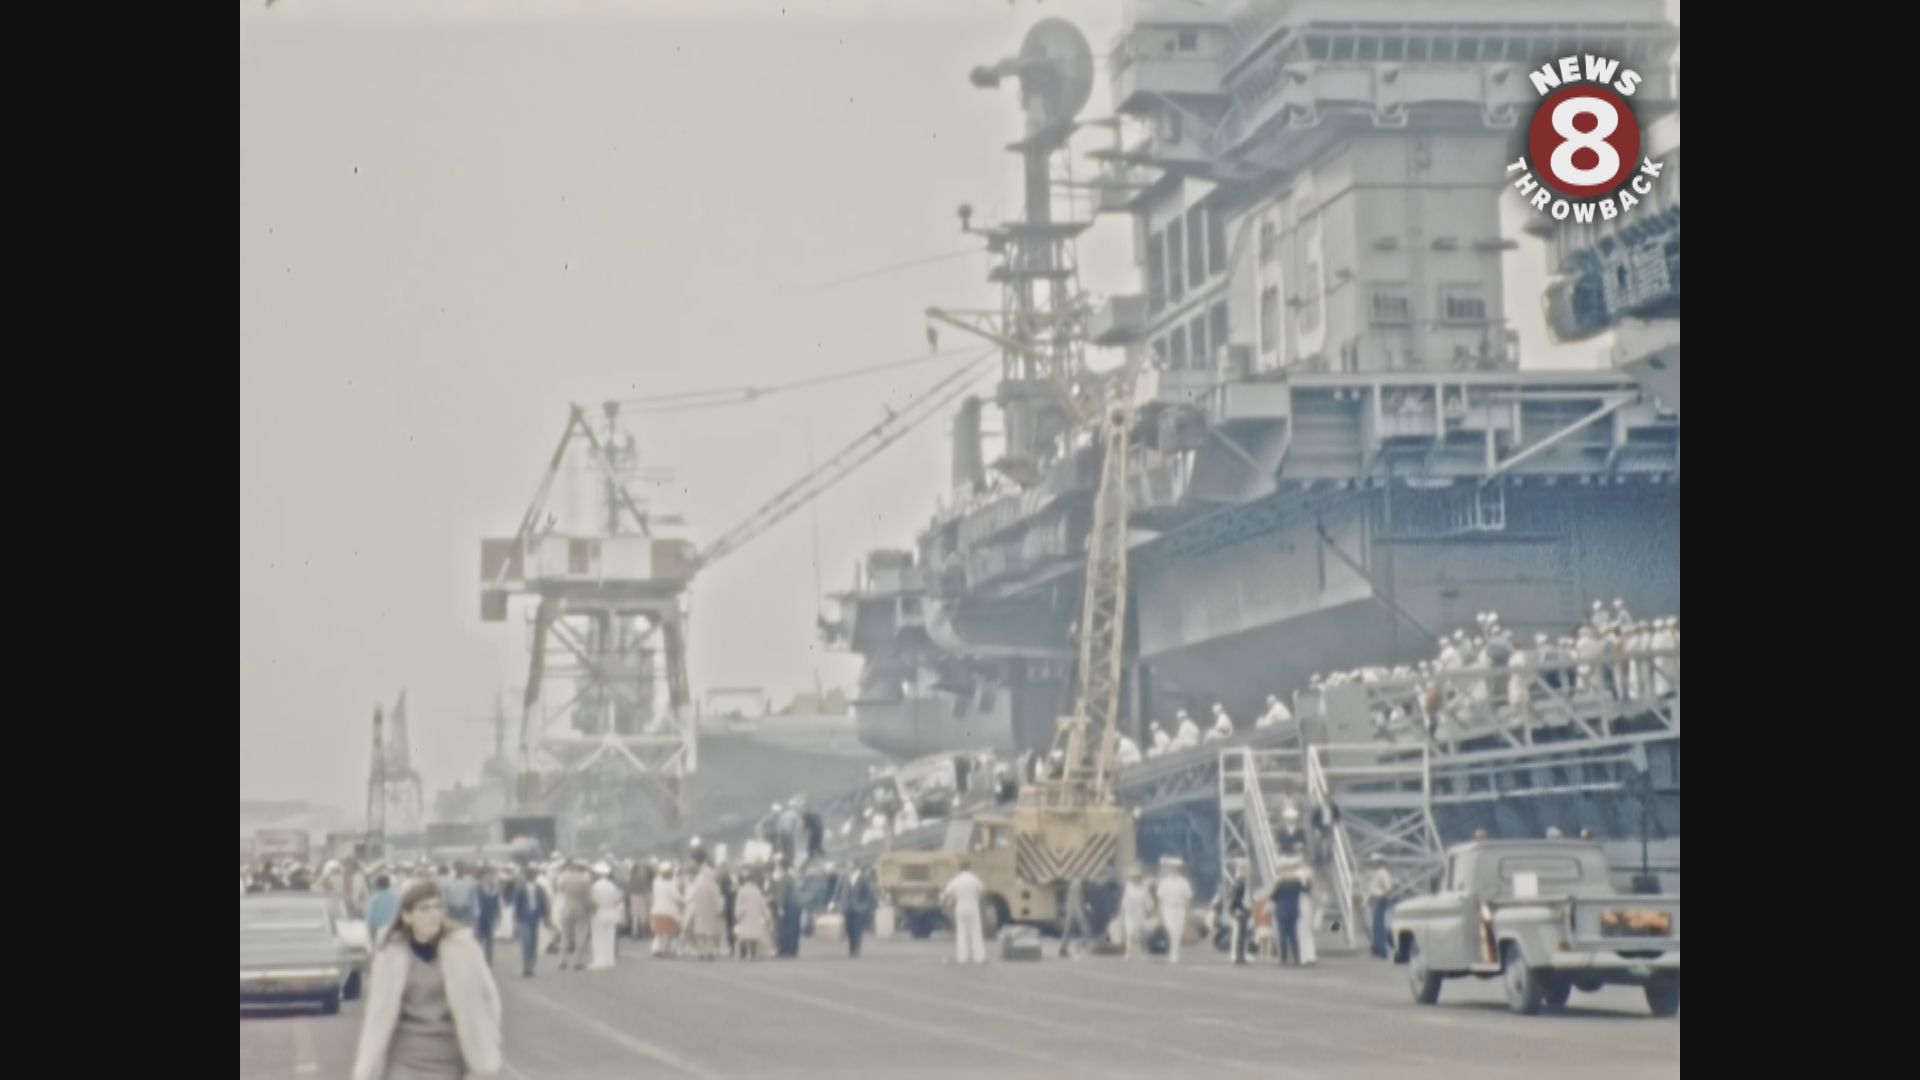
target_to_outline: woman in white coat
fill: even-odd
[[[685,934],[693,955],[696,959],[717,959],[725,942],[724,901],[715,869],[709,865],[702,865],[694,875],[691,885],[686,888],[682,903]]]
[[[471,1075],[489,1076],[501,1070],[501,1002],[485,957],[471,932],[447,921],[439,887],[430,881],[411,885],[402,896],[395,921],[382,937],[372,965],[361,1035],[353,1072],[354,1080],[456,1080]]]

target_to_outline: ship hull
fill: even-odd
[[[566,851],[606,851],[624,855],[662,851],[682,845],[696,835],[711,842],[740,842],[773,805],[801,795],[817,803],[861,786],[874,768],[889,762],[858,739],[852,718],[842,716],[771,716],[743,722],[703,721],[698,742],[698,768],[691,781],[692,813],[684,820],[675,822],[669,788],[660,781],[614,767],[586,782],[564,777],[553,779],[554,794],[544,810],[560,818],[560,843]],[[504,788],[496,801],[504,805]]]
[[[1437,655],[1435,635],[1474,629],[1477,614],[1495,611],[1523,648],[1539,633],[1565,637],[1587,618],[1591,601],[1621,599],[1639,615],[1677,615],[1680,610],[1680,495],[1677,484],[1631,488],[1545,487],[1522,489],[1507,495],[1505,530],[1447,536],[1422,529],[1414,505],[1363,504],[1288,526],[1229,548],[1162,566],[1137,580],[1139,647],[1156,692],[1151,703],[1155,710],[1222,701],[1235,716],[1253,716],[1270,693],[1290,694],[1313,677],[1367,666],[1415,663]]]
[[[1009,694],[1000,694],[990,708],[964,707],[962,697],[938,690],[884,701],[857,701],[852,705],[856,729],[860,742],[884,754],[905,760],[943,751],[979,751],[1010,752],[1015,749]]]
[[[1477,613],[1495,612],[1524,648],[1536,633],[1567,637],[1587,618],[1592,600],[1624,599],[1630,611],[1647,616],[1680,614],[1680,485],[1611,486],[1570,483],[1520,487],[1506,495],[1504,528],[1494,531],[1448,533],[1434,520],[1444,499],[1403,495],[1353,499],[1210,552],[1154,560],[1135,576],[1132,605],[1144,716],[1134,716],[1130,694],[1123,700],[1123,727],[1138,736],[1148,718],[1168,720],[1179,707],[1204,717],[1217,700],[1244,723],[1263,710],[1266,696],[1304,690],[1312,677],[1374,665],[1411,664],[1437,656],[1436,635],[1474,627]],[[855,704],[860,740],[890,755],[911,756],[951,749],[1046,750],[1058,715],[1071,709],[1071,664],[1002,664],[998,709],[957,713],[954,695],[917,689],[900,699]],[[1023,607],[975,608],[958,620],[970,641],[1000,647],[1037,624],[1066,624],[1066,615],[1036,616]],[[885,668],[895,675],[871,685],[933,686],[933,670]],[[1078,608],[1070,593],[1058,601],[1066,608]],[[1067,640],[1049,643],[1066,654]]]
[[[799,793],[817,799],[864,783],[870,768],[884,761],[855,737],[853,726],[843,716],[830,726],[823,720],[771,717],[759,722],[756,730],[702,735],[699,748],[700,768],[694,785],[696,825],[710,827],[745,808],[761,815],[776,801],[784,802]]]

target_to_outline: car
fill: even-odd
[[[1388,924],[1396,963],[1407,965],[1412,996],[1419,1005],[1436,1005],[1444,979],[1468,976],[1503,979],[1510,1009],[1525,1016],[1565,1006],[1574,990],[1593,992],[1607,985],[1640,986],[1655,1017],[1677,1017],[1680,1006],[1680,897],[1621,893],[1614,888],[1604,848],[1596,843],[1551,838],[1538,841],[1477,841],[1450,849],[1446,878],[1432,894],[1403,901],[1389,914]]]
[[[325,1016],[339,1013],[342,1001],[359,997],[367,972],[366,952],[343,940],[341,920],[335,916],[339,901],[324,894],[280,893],[250,894],[240,899],[240,1007],[315,1005]]]
[[[364,972],[370,965],[372,946],[370,929],[364,919],[356,918],[350,914],[343,899],[332,896],[329,907],[335,923],[336,936],[355,954],[357,966]]]

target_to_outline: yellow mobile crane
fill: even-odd
[[[965,860],[987,888],[982,927],[990,935],[1007,922],[1057,929],[1061,922],[1062,884],[1077,878],[1089,882],[1116,881],[1136,859],[1135,824],[1131,812],[1119,803],[1115,787],[1118,714],[1123,676],[1127,593],[1128,443],[1133,417],[1133,366],[1130,362],[1111,380],[1101,441],[1103,454],[1088,549],[1079,634],[1078,676],[1075,711],[1060,719],[1046,777],[1025,785],[1009,816],[985,815],[954,821],[940,851],[887,852],[879,862],[879,886],[893,901],[903,925],[916,937],[925,937],[944,921],[939,891]]]
[[[1128,453],[1136,357],[1101,385],[1083,363],[1084,305],[1073,284],[1078,262],[1071,245],[1086,224],[1054,218],[1050,158],[1065,148],[1094,83],[1094,57],[1082,33],[1062,19],[1043,19],[1030,30],[1017,55],[972,71],[973,83],[987,89],[1017,78],[1026,117],[1026,136],[1008,148],[1023,158],[1025,218],[974,229],[969,206],[960,208],[962,230],[988,239],[989,250],[1002,257],[993,277],[1004,286],[1001,313],[928,310],[929,319],[999,344],[1005,357],[1004,380],[1015,386],[1045,388],[1049,406],[1027,398],[1009,422],[1009,460],[1031,474],[1034,447],[1058,431],[1098,424],[1103,454],[1087,556],[1078,644],[1078,678],[1074,712],[1060,720],[1046,777],[1026,786],[1010,814],[953,821],[941,851],[889,853],[881,858],[879,879],[912,933],[922,937],[943,920],[939,891],[965,859],[988,888],[982,928],[990,934],[1005,922],[1057,926],[1064,882],[1105,880],[1132,862],[1135,854],[1134,821],[1115,793],[1116,727],[1123,671],[1127,585]]]
[[[1135,819],[1119,802],[1115,783],[1119,712],[1123,677],[1127,595],[1128,444],[1133,414],[1133,365],[1126,365],[1113,382],[1102,440],[1103,458],[1088,549],[1079,637],[1078,678],[1075,713],[1060,719],[1049,776],[1026,787],[1014,808],[1012,830],[1020,908],[1056,907],[1048,921],[1058,917],[1054,884],[1074,880],[1116,880],[1136,859]]]

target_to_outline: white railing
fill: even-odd
[[[1608,721],[1628,715],[1652,715],[1677,732],[1679,723],[1680,649],[1637,649],[1596,658],[1558,658],[1543,664],[1537,660],[1500,667],[1470,667],[1411,677],[1389,677],[1361,684],[1377,732],[1394,745],[1437,743],[1457,750],[1460,741],[1494,734],[1515,747],[1533,745],[1537,730],[1571,726],[1594,741],[1606,738]],[[1296,695],[1296,715],[1326,716],[1321,696],[1310,691]]]
[[[1222,855],[1225,859],[1232,849],[1226,842],[1228,830],[1233,827],[1232,812],[1237,805],[1240,813],[1238,830],[1251,865],[1251,883],[1261,891],[1271,888],[1277,877],[1280,854],[1263,783],[1267,774],[1298,773],[1299,754],[1291,751],[1265,751],[1252,747],[1240,747],[1221,751],[1219,768],[1222,818]]]
[[[1254,858],[1255,879],[1263,889],[1270,888],[1276,879],[1279,855],[1253,750],[1243,750],[1249,779],[1246,815],[1251,833],[1250,843]]]
[[[1330,765],[1329,756],[1333,753],[1362,754],[1377,761],[1381,747],[1369,744],[1327,744],[1307,750],[1306,773],[1310,798],[1326,823],[1331,836],[1334,890],[1343,915],[1342,928],[1349,947],[1357,946],[1356,924],[1362,915],[1360,854],[1348,829],[1355,813],[1365,813],[1357,806],[1340,812],[1334,797],[1335,782],[1407,781],[1418,777],[1418,791],[1404,791],[1406,805],[1395,812],[1403,816],[1388,832],[1401,836],[1395,846],[1406,846],[1405,834],[1425,835],[1411,845],[1420,850],[1416,875],[1402,877],[1398,884],[1402,890],[1432,869],[1426,862],[1437,856],[1438,828],[1432,817],[1432,765],[1429,750],[1419,746],[1417,762],[1410,757],[1397,762],[1368,765]],[[1387,833],[1369,833],[1375,843],[1386,842]]]
[[[1355,857],[1343,820],[1332,820],[1331,790],[1327,775],[1321,747],[1309,748],[1307,759],[1307,780],[1310,799],[1330,824],[1333,841],[1334,888],[1341,912],[1345,939],[1349,947],[1356,947],[1354,925],[1357,920]]]

